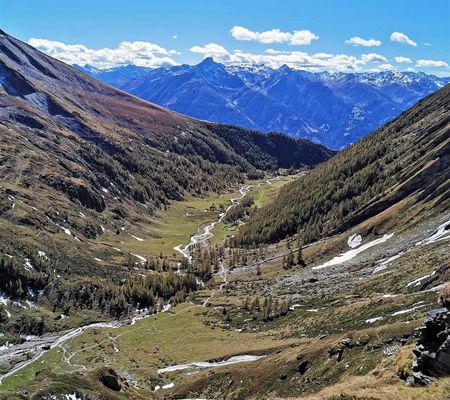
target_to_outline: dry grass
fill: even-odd
[[[373,398],[379,400],[444,400],[450,398],[450,378],[441,379],[436,381],[431,385],[425,388],[413,387],[408,386],[402,381],[398,379],[389,372],[377,371],[371,373],[363,376],[346,376],[337,384],[327,387],[315,394],[307,396],[288,398],[291,399],[314,400],[325,400],[339,394],[351,395],[361,399],[368,398]]]

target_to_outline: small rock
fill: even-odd
[[[429,377],[420,372],[413,372],[413,374],[407,378],[406,382],[410,385],[413,385],[426,386],[432,383],[432,379]]]

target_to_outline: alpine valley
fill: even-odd
[[[152,69],[130,66],[104,70],[66,65],[0,30],[0,400],[279,399],[338,400],[437,400],[450,399],[450,86],[445,79],[418,73],[310,73],[285,67],[275,70],[260,66],[224,66],[208,58],[197,65]]]

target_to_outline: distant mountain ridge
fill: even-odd
[[[450,78],[440,78],[420,72],[334,73],[325,72],[315,73],[293,69],[285,65],[275,70],[262,65],[240,66],[236,65],[226,66],[207,58],[198,64],[166,67],[150,70],[143,67],[123,66],[106,70],[99,70],[84,66],[83,71],[98,79],[120,88],[142,98],[183,114],[206,120],[237,125],[266,132],[277,131],[296,137],[304,137],[336,149],[345,147],[392,119],[419,100],[448,83]]]

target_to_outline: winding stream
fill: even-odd
[[[57,347],[62,348],[64,360],[71,366],[70,360],[73,354],[67,357],[66,353],[67,349],[62,345],[80,335],[88,329],[103,328],[112,328],[114,329],[129,325],[134,325],[137,321],[153,315],[139,309],[132,317],[123,320],[119,320],[108,322],[103,322],[93,323],[70,330],[59,336],[54,334],[39,336],[33,336],[28,341],[5,348],[0,353],[0,364],[18,359],[18,361],[11,370],[0,376],[0,386],[4,379],[15,374],[19,371],[40,358],[45,353]],[[169,303],[158,313],[166,312],[171,308]]]
[[[190,242],[184,246],[181,244],[173,248],[180,253],[191,262],[192,260],[192,250],[197,244],[206,245],[208,240],[214,236],[213,230],[216,224],[220,223],[227,214],[231,208],[238,204],[241,199],[253,188],[260,187],[265,184],[267,185],[271,185],[273,181],[281,179],[278,175],[277,177],[265,180],[265,183],[260,183],[256,185],[243,185],[239,190],[240,196],[235,198],[230,199],[232,203],[227,207],[225,211],[219,214],[219,218],[217,220],[207,224],[199,229],[199,231],[191,237]]]
[[[71,365],[70,360],[72,356],[66,356],[67,349],[63,345],[74,338],[80,335],[88,329],[97,328],[117,328],[128,325],[132,325],[137,321],[152,315],[138,310],[131,318],[109,322],[104,322],[94,323],[69,330],[61,335],[55,334],[50,334],[41,336],[33,337],[23,343],[10,346],[2,346],[0,353],[0,364],[13,363],[17,361],[11,369],[0,377],[0,386],[4,379],[13,375],[19,371],[42,357],[42,355],[55,348],[60,347],[64,354],[64,359]],[[220,213],[217,220],[210,223],[199,229],[199,232],[192,236],[189,243],[185,246],[179,245],[174,248],[191,262],[192,258],[191,251],[196,244],[206,245],[208,240],[215,235],[212,231],[217,223],[221,222],[231,208],[237,204],[252,188],[261,186],[265,184],[270,185],[272,181],[280,179],[280,177],[275,177],[257,185],[243,185],[239,190],[240,196],[231,199],[231,203],[224,212]],[[220,291],[227,283],[227,271],[221,262],[221,267],[219,275],[223,281],[219,288]],[[160,312],[166,312],[171,308],[168,303]],[[213,297],[214,293],[204,302],[203,306],[206,306],[208,301]],[[240,356],[244,362],[247,356]]]

